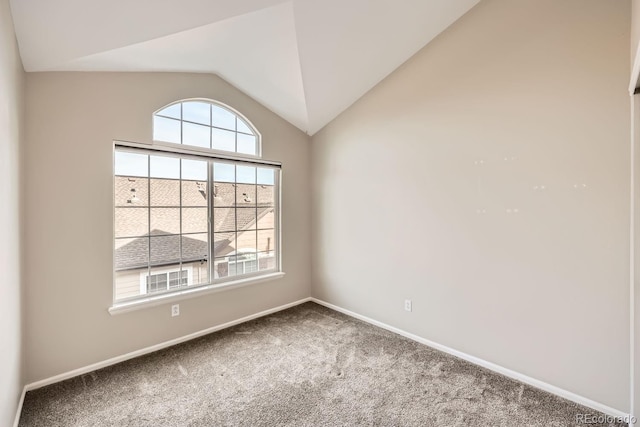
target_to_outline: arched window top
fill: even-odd
[[[153,137],[154,141],[174,143],[253,156],[261,156],[260,134],[246,118],[230,107],[212,100],[203,99],[181,100],[170,104],[155,112],[153,116]]]

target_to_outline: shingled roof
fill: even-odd
[[[124,270],[157,266],[177,264],[181,261],[180,244],[180,235],[157,236],[151,237],[147,236],[137,238],[115,250],[115,264],[116,270]],[[206,261],[208,257],[208,243],[205,241],[194,239],[187,236],[182,236],[182,263],[189,262]],[[216,251],[230,244],[229,240],[216,241]],[[151,234],[156,235],[162,233],[161,230],[153,230]],[[149,254],[151,251],[151,260],[149,260]]]
[[[197,238],[198,234],[179,236],[181,219],[183,232],[198,233],[205,238],[208,228],[207,183],[200,181],[182,181],[176,180],[117,176],[115,180],[116,236],[123,244],[115,250],[115,270],[124,270],[180,263],[180,239],[182,239],[182,262],[194,262],[207,259],[209,249],[207,241]],[[214,236],[214,254],[231,253],[236,231],[252,229],[259,219],[274,210],[274,187],[266,185],[223,183],[214,183],[212,216]],[[149,231],[149,206],[152,210],[151,231]],[[180,213],[180,200],[184,209]]]

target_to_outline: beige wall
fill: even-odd
[[[313,247],[312,294],[316,297],[623,411],[629,409],[629,100],[627,91],[629,70],[629,2],[592,0],[484,0],[444,33],[312,138]],[[403,311],[404,298],[413,299],[413,313]]]
[[[12,425],[22,388],[22,302],[20,253],[22,245],[20,239],[20,155],[22,137],[24,81],[24,74],[16,43],[8,0],[0,0],[0,326],[0,414],[0,425],[7,426]]]
[[[634,179],[635,183],[634,194],[635,223],[634,228],[634,248],[635,252],[634,263],[634,300],[633,304],[634,310],[634,374],[633,383],[634,391],[633,414],[637,416],[640,410],[640,95],[636,95],[632,97],[633,108],[633,123],[632,127],[633,131],[634,157]],[[640,0],[632,0],[631,17],[631,35],[630,39],[631,57],[631,66],[632,70],[636,60],[640,60],[637,56],[637,49],[640,42]],[[634,83],[637,88],[637,77],[632,74],[631,78],[636,80]]]
[[[25,275],[27,285],[26,364],[28,382],[39,380],[306,297],[310,295],[309,137],[217,77],[203,74],[139,73],[32,73],[27,76],[27,134],[25,155],[26,169],[26,244]],[[286,276],[282,279],[181,301],[181,316],[172,318],[166,305],[114,316],[106,312],[112,301],[112,226],[113,222],[112,177],[112,139],[149,141],[151,137],[151,113],[176,99],[206,97],[223,102],[243,113],[263,135],[263,157],[283,162],[283,266]]]
[[[633,66],[637,54],[637,50],[640,42],[640,0],[631,0],[631,40],[630,44],[631,58],[631,66]]]

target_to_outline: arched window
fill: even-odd
[[[153,118],[153,140],[160,142],[166,142],[241,154],[260,157],[260,135],[247,119],[230,107],[211,100],[196,99],[194,100],[184,100],[170,104],[154,113]]]
[[[189,99],[170,104],[153,113],[153,144],[125,141],[114,141],[114,293],[112,313],[189,297],[213,290],[250,284],[282,277],[280,254],[280,162],[262,159],[260,134],[243,115],[229,107],[211,100]]]

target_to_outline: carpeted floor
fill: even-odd
[[[583,426],[579,414],[601,415],[594,411],[530,387],[389,332],[312,303],[305,304],[151,354],[27,393],[20,422],[20,426],[300,426]],[[625,425],[597,423],[588,425]]]

